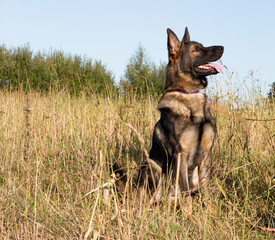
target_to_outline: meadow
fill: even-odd
[[[0,212],[0,239],[274,239],[274,233],[259,229],[257,225],[264,226],[274,215],[275,191],[274,187],[275,151],[274,137],[275,133],[275,121],[259,122],[238,120],[211,110],[216,120],[218,133],[213,151],[213,174],[209,185],[211,192],[211,202],[217,212],[213,215],[203,206],[199,197],[195,197],[193,203],[193,219],[189,220],[180,207],[176,208],[164,198],[157,206],[149,206],[146,198],[140,199],[137,190],[130,187],[136,176],[138,167],[143,157],[141,146],[136,136],[126,124],[129,123],[135,127],[144,139],[146,150],[150,149],[153,128],[160,115],[156,108],[158,100],[145,96],[111,94],[107,96],[103,96],[84,93],[74,96],[65,91],[45,93],[1,90],[0,95]],[[275,104],[254,92],[248,99],[240,98],[234,91],[224,92],[217,83],[210,88],[209,93],[212,104],[235,115],[263,119],[275,118]],[[129,179],[125,191],[120,194],[115,191],[110,201],[106,204],[101,190],[91,192],[110,180],[109,166],[116,161],[124,167]]]

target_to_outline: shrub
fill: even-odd
[[[165,84],[166,67],[164,63],[162,63],[158,66],[151,62],[143,47],[139,46],[134,55],[130,59],[125,71],[124,76],[120,81],[120,85],[125,93],[130,92],[128,91],[133,91],[139,95],[149,95],[157,97],[163,92]]]
[[[28,44],[27,46],[9,49],[4,46],[0,46],[0,87],[15,90],[21,89],[25,91],[33,90],[42,92],[67,90],[72,94],[77,94],[86,89],[90,89],[94,93],[106,93],[114,88],[114,78],[112,73],[99,61],[94,61],[90,59],[86,59],[76,55],[65,54],[61,51],[52,51],[49,53],[33,53]]]

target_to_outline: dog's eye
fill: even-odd
[[[196,46],[193,51],[195,52],[199,52],[200,50],[201,49],[197,46]]]

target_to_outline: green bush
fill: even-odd
[[[90,59],[86,59],[76,55],[65,54],[61,51],[52,51],[49,53],[33,53],[29,46],[15,48],[9,49],[4,46],[0,46],[0,87],[15,90],[21,89],[28,92],[30,90],[46,92],[51,91],[60,91],[65,90],[74,95],[86,90],[87,88],[90,92],[105,94],[114,89],[114,78],[112,73],[99,61],[93,61]]]
[[[139,46],[134,55],[130,59],[125,71],[124,76],[120,81],[120,85],[123,90],[126,94],[133,91],[139,95],[150,95],[154,97],[158,97],[159,95],[163,93],[164,87],[165,85],[166,67],[164,63],[162,63],[158,66],[151,62],[145,51],[145,49],[141,46]]]

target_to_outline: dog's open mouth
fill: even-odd
[[[221,66],[218,65],[213,63],[209,63],[207,64],[203,64],[196,67],[195,68],[196,72],[201,75],[209,75],[213,74],[222,73],[222,70]]]

